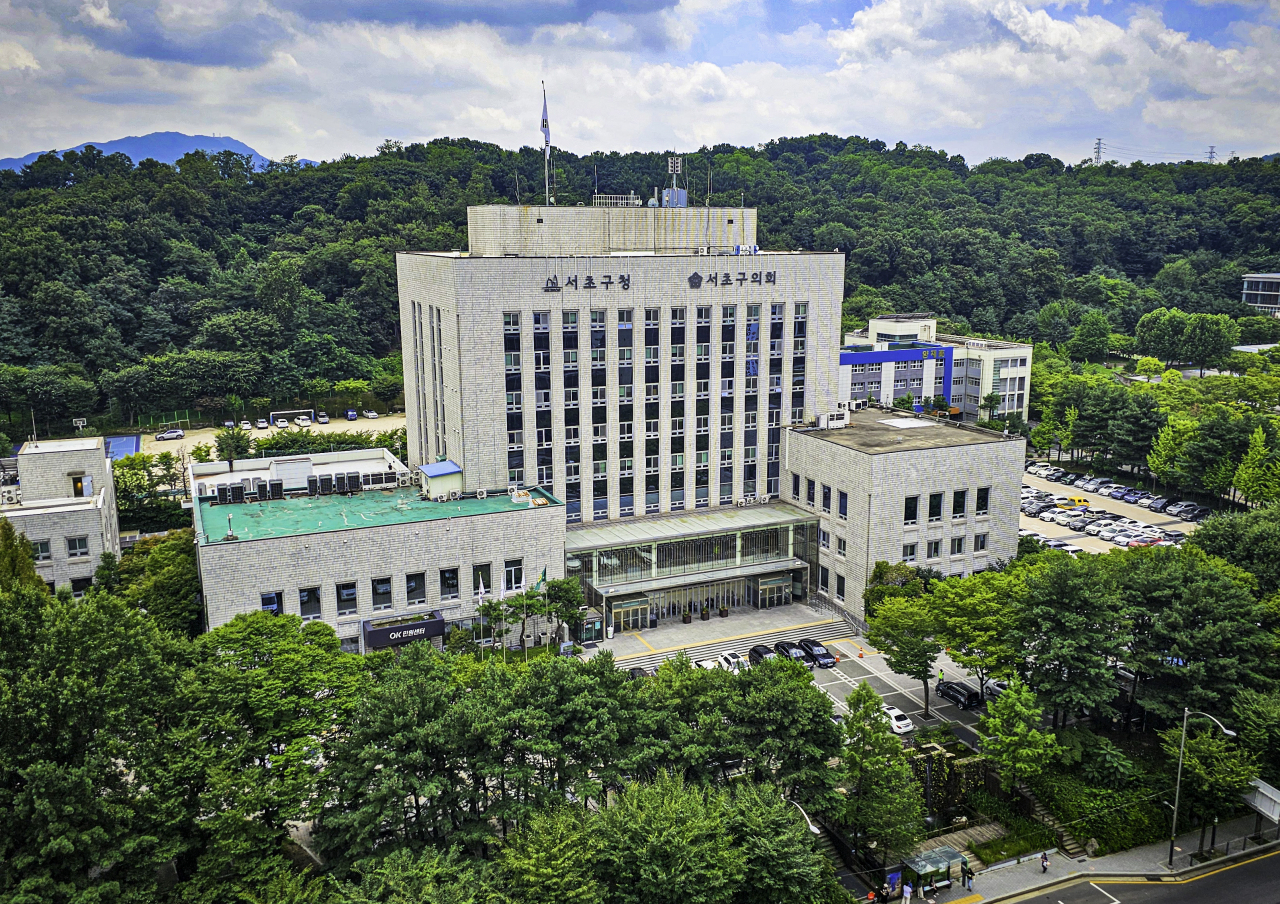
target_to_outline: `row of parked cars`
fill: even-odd
[[[1187,522],[1198,523],[1213,513],[1212,509],[1203,505],[1166,496],[1159,496],[1154,493],[1113,481],[1109,478],[1075,474],[1046,462],[1032,461],[1026,467],[1026,473],[1053,482],[1058,482],[1089,493],[1093,493],[1142,507],[1154,512],[1171,515]],[[1077,500],[1087,506],[1087,500]]]

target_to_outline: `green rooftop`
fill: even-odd
[[[416,487],[404,488],[370,489],[352,495],[296,496],[276,500],[215,505],[208,499],[201,499],[195,509],[195,526],[201,545],[305,535],[316,533],[432,521],[440,519],[525,511],[546,505],[563,506],[562,502],[542,489],[531,489],[529,499],[515,501],[505,492],[489,492],[487,499],[469,498],[443,503],[422,499]],[[235,540],[226,540],[228,515]]]

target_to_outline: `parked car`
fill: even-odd
[[[1126,486],[1121,485],[1107,494],[1109,497],[1118,500],[1123,499],[1124,495],[1131,491],[1131,488]]]
[[[714,659],[703,659],[694,662],[694,666],[699,669],[714,671],[715,670],[720,670],[722,667],[718,660]]]
[[[1040,540],[1048,549],[1060,550],[1069,545],[1064,540],[1053,538],[1041,538]]]
[[[1124,533],[1125,529],[1122,525],[1117,524],[1113,524],[1097,532],[1097,536],[1102,540],[1110,542],[1118,535]]]
[[[980,693],[965,683],[952,681],[938,681],[935,686],[936,693],[941,697],[955,704],[961,709],[971,709],[981,704],[982,698]]]
[[[748,661],[735,651],[727,651],[717,656],[722,668],[736,673],[749,667]]]
[[[759,665],[760,663],[773,658],[777,655],[770,647],[760,644],[752,647],[748,653],[748,661],[752,666]]]
[[[903,711],[896,707],[891,705],[885,704],[882,708],[888,718],[891,729],[895,734],[906,734],[915,729],[915,727],[912,721]]]
[[[1054,468],[1041,475],[1044,479],[1053,482],[1058,482],[1061,477],[1067,474],[1067,472],[1060,468]]]
[[[791,641],[781,641],[774,645],[774,651],[779,655],[797,661],[812,670],[815,665],[814,661],[803,648],[796,643]]]
[[[1056,508],[1051,502],[1040,501],[1036,501],[1024,507],[1023,512],[1029,516],[1033,517],[1037,517],[1044,512]]]
[[[1106,482],[1099,486],[1095,492],[1104,496],[1109,496],[1114,490],[1122,488],[1122,484],[1111,482]]]
[[[1151,493],[1146,493],[1143,497],[1137,500],[1135,504],[1140,507],[1147,508],[1157,499],[1160,498]]]
[[[269,423],[266,418],[257,418],[255,423],[256,429],[269,429]]]
[[[1110,538],[1110,542],[1120,547],[1128,547],[1134,542],[1140,540],[1144,535],[1130,531],[1120,531]]]
[[[819,668],[833,668],[837,663],[836,657],[820,642],[810,639],[800,639],[799,644]]]
[[[1182,511],[1196,507],[1196,503],[1187,501],[1173,503],[1169,505],[1164,509],[1164,513],[1175,516],[1178,516]]]
[[[633,667],[628,670],[627,674],[628,680],[634,680],[649,677],[651,673],[646,669],[642,667]]]
[[[1089,507],[1084,510],[1083,515],[1091,521],[1094,521],[1106,518],[1113,518],[1112,514],[1105,509],[1098,507]]]
[[[993,699],[999,697],[1008,687],[1008,682],[1002,679],[997,679],[987,678],[982,683],[982,689],[985,696]]]
[[[1065,552],[1073,556],[1073,557],[1085,551],[1083,548],[1071,544],[1067,544],[1060,547],[1058,547],[1059,551]]]
[[[1038,532],[1028,529],[1019,529],[1017,533],[1018,537],[1030,536],[1035,537],[1039,537]]]
[[[1081,513],[1066,525],[1070,529],[1077,532],[1083,532],[1087,526],[1091,523],[1090,519]]]
[[[1070,510],[1060,510],[1053,519],[1054,523],[1064,527],[1068,526],[1080,516],[1078,511]]]
[[[276,419],[275,426],[280,429],[287,429],[289,425],[287,420],[282,417]]]
[[[1042,521],[1048,523],[1053,523],[1055,520],[1060,510],[1055,506],[1043,510],[1037,517]]]
[[[252,430],[252,424],[247,420],[243,420],[239,422],[239,428],[243,430]]]
[[[1137,490],[1133,490],[1122,497],[1123,501],[1130,504],[1139,504],[1141,500],[1151,498],[1151,494],[1145,491]]]
[[[236,425],[234,421],[228,420],[223,422],[223,428],[228,429],[234,429]]]
[[[1094,478],[1089,480],[1083,488],[1087,492],[1093,492],[1095,491],[1108,482],[1105,478]]]
[[[1137,548],[1156,545],[1162,541],[1162,537],[1151,535],[1142,535],[1130,540],[1126,545],[1130,548]]]
[[[1085,528],[1085,534],[1092,536],[1100,536],[1102,531],[1115,526],[1115,522],[1110,519],[1103,519],[1094,522]]]
[[[171,428],[155,435],[155,440],[160,441],[175,440],[184,438],[185,434],[183,430],[175,428]]]
[[[379,418],[379,414],[373,410],[369,409],[363,411],[362,414],[366,419],[375,419]]]
[[[1150,501],[1146,507],[1153,512],[1161,513],[1166,512],[1168,507],[1171,505],[1177,504],[1177,500],[1171,497],[1156,497]]]
[[[1047,468],[1051,466],[1048,462],[1041,460],[1029,460],[1024,467],[1024,471],[1029,472],[1043,468]]]
[[[1206,506],[1197,506],[1191,510],[1185,510],[1178,516],[1181,520],[1195,523],[1199,523],[1203,521],[1214,513],[1212,509]]]
[[[319,424],[328,424],[330,419],[326,412],[322,411],[318,411],[316,418],[316,422]]]
[[[357,420],[357,411],[354,409],[346,409],[346,420],[351,421]]]
[[[312,422],[309,416],[304,415],[295,416],[294,422],[298,427],[302,428],[311,426]]]
[[[1187,534],[1178,530],[1163,528],[1161,534],[1164,540],[1174,543],[1180,543],[1186,540]]]

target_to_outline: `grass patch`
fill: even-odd
[[[967,801],[972,808],[981,814],[996,820],[1007,829],[1007,834],[1002,837],[972,845],[971,849],[985,863],[990,864],[1057,847],[1056,836],[1042,824],[1018,815],[1010,804],[982,791],[975,791],[970,794]]]

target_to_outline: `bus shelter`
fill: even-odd
[[[919,852],[906,857],[903,862],[903,881],[910,881],[919,894],[929,894],[951,887],[953,881],[961,880],[961,868],[968,864],[968,859],[952,847],[940,847],[933,849]]]

